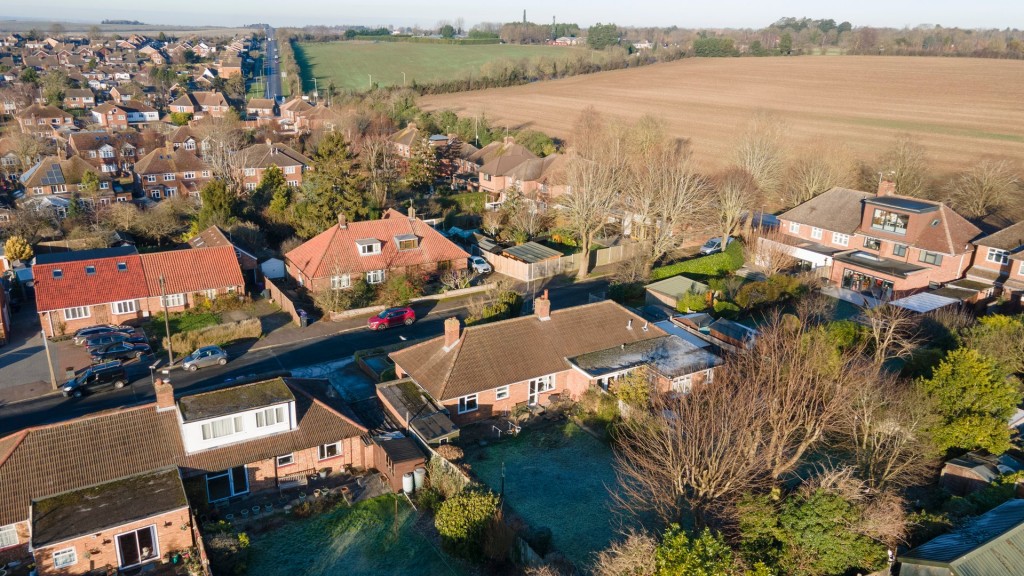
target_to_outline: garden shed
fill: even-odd
[[[939,536],[899,557],[901,576],[1014,576],[1020,574],[1020,567],[1024,565],[1024,500],[1016,499],[1006,502],[972,521],[965,528]]]
[[[502,255],[525,263],[532,264],[544,261],[561,258],[562,254],[556,250],[535,242],[530,241],[518,246],[514,246],[504,250]]]
[[[672,277],[647,285],[646,289],[645,304],[662,304],[676,310],[680,298],[689,293],[704,294],[709,290],[709,286],[681,275]]]

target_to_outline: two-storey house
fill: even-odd
[[[282,171],[287,185],[295,187],[301,186],[304,173],[310,169],[312,164],[310,159],[285,144],[268,142],[254,145],[237,152],[234,162],[245,190],[252,191],[256,189],[267,169],[274,165]]]
[[[74,119],[72,115],[56,107],[47,105],[33,104],[16,115],[20,127],[23,133],[45,138],[53,138],[55,128],[74,127]]]
[[[1002,293],[1019,307],[1024,291],[1024,220],[987,236],[982,237],[974,241],[975,248],[973,264],[966,272],[967,278],[992,286],[992,294]]]
[[[524,147],[515,143],[513,137],[507,137],[503,141],[491,143],[478,151],[471,159],[482,163],[479,169],[479,190],[488,193],[488,202],[500,202],[504,190],[513,187],[516,178],[512,171],[527,161],[537,160],[537,156]]]
[[[97,201],[101,206],[116,201],[130,201],[130,193],[116,191],[110,174],[99,170],[78,156],[66,158],[47,156],[20,176],[20,181],[26,192],[26,197],[57,196],[68,199],[78,195],[82,201]],[[82,184],[85,174],[90,172],[96,175],[98,182],[95,191],[82,190]],[[63,156],[63,150],[59,150]]]
[[[217,117],[225,115],[231,109],[225,97],[221,92],[205,91],[195,91],[197,92],[186,93],[170,103],[169,108],[172,112],[187,113],[191,114],[196,118],[200,118],[208,114]]]
[[[182,148],[161,147],[152,151],[136,163],[134,168],[137,185],[147,197],[158,201],[162,199],[180,195],[198,197],[202,186],[212,179],[211,168],[193,152]]]
[[[87,88],[69,89],[65,90],[64,105],[64,109],[88,109],[92,108],[96,105],[95,96],[92,90]]]
[[[92,117],[96,123],[110,130],[127,130],[129,126],[139,126],[159,121],[159,114],[157,110],[139,101],[132,100],[126,103],[119,103],[107,102],[98,106],[92,110]]]
[[[154,132],[142,132],[128,131],[113,133],[98,131],[94,132],[79,132],[70,136],[67,147],[67,156],[78,156],[101,172],[113,175],[125,175],[131,173],[136,162],[153,149],[163,146],[163,137]]]

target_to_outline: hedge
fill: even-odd
[[[732,242],[725,251],[653,269],[651,273],[651,280],[655,281],[683,274],[701,276],[707,278],[722,277],[739,269],[744,265],[743,248],[741,242],[737,240]]]
[[[361,41],[384,42],[400,42],[426,44],[470,45],[484,45],[501,44],[500,38],[439,38],[403,35],[380,36],[372,35],[357,35],[352,39]]]

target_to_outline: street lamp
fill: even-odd
[[[151,384],[155,386],[155,371],[159,364],[155,363],[151,365],[150,364],[149,368],[151,375]]]

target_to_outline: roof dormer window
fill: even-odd
[[[53,279],[61,279],[63,275],[62,270],[60,269],[55,269],[52,271],[52,275]]]
[[[398,247],[399,251],[403,251],[412,250],[418,248],[418,237],[413,234],[404,234],[395,237],[395,240]]]
[[[86,275],[91,276],[95,275],[96,274],[96,270],[95,266],[89,265],[85,267],[85,271]]]
[[[118,262],[116,266],[119,273],[120,272],[126,272],[127,270],[127,263],[125,262]]]
[[[361,239],[356,241],[360,256],[379,254],[381,251],[381,244],[379,240],[375,239]]]

